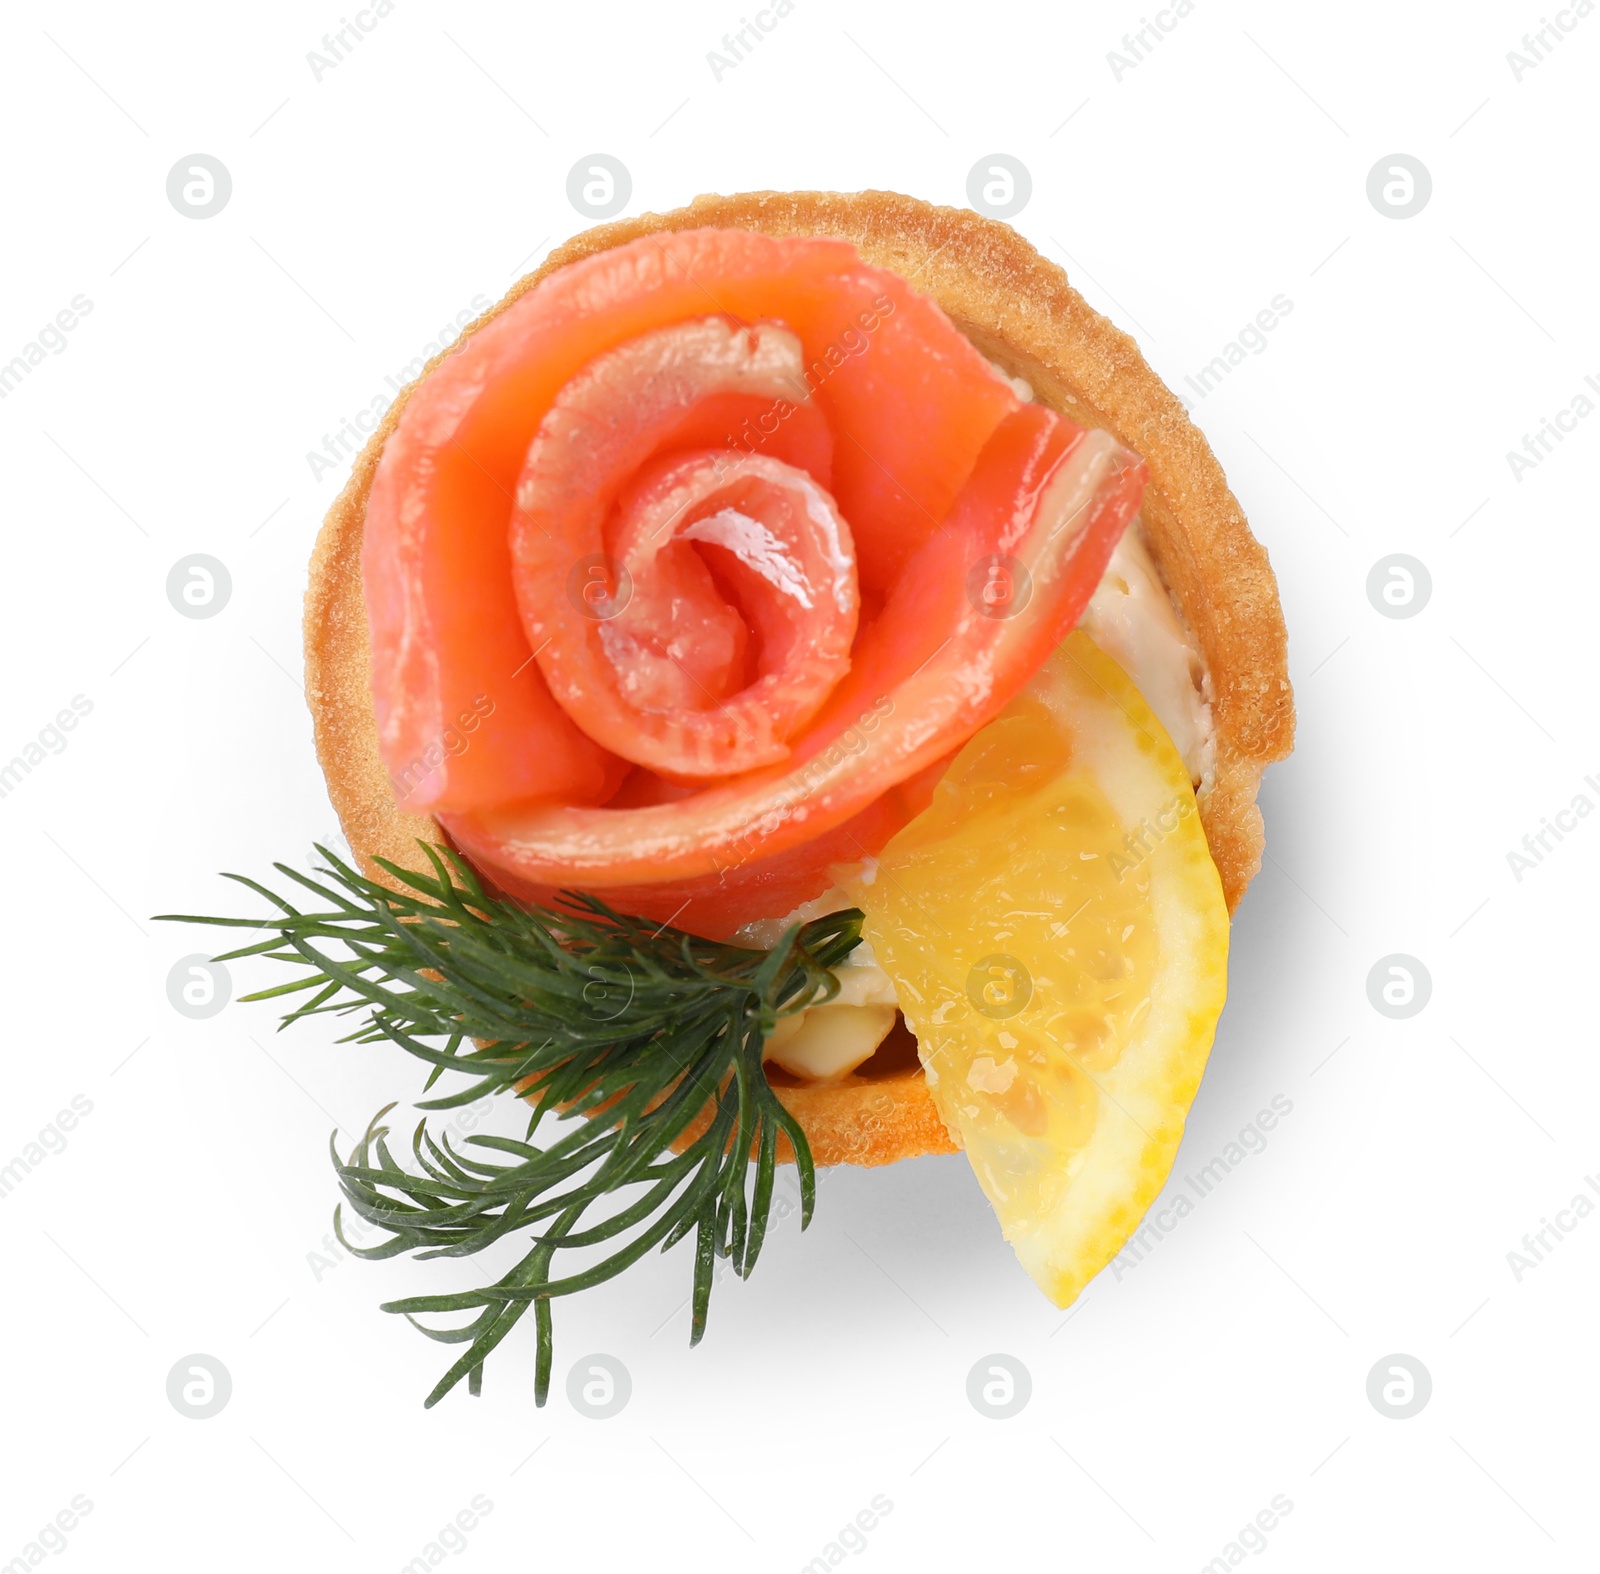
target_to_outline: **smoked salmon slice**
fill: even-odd
[[[1019,400],[933,302],[839,241],[705,229],[644,238],[558,269],[469,339],[415,389],[384,449],[368,502],[363,561],[381,753],[403,808],[432,811],[489,879],[518,895],[589,889],[647,915],[687,900],[710,933],[819,894],[828,864],[873,853],[922,803],[943,762],[1013,697],[1077,620],[1143,493],[1144,466],[1111,438]]]

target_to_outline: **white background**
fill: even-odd
[[[7,8],[0,360],[82,293],[94,308],[0,406],[6,562],[2,757],[10,758],[80,693],[93,711],[0,805],[6,848],[7,1013],[0,1163],[21,1153],[77,1094],[94,1108],[0,1203],[6,1389],[0,1440],[0,1566],[78,1493],[94,1505],[54,1555],[81,1569],[400,1570],[478,1493],[494,1505],[448,1565],[802,1569],[879,1493],[893,1503],[851,1566],[1198,1570],[1279,1493],[1293,1503],[1252,1567],[1593,1568],[1598,1218],[1585,1218],[1518,1281],[1506,1255],[1600,1171],[1592,993],[1598,824],[1589,818],[1518,881],[1506,855],[1600,773],[1592,665],[1596,418],[1518,480],[1505,455],[1600,376],[1592,151],[1600,20],[1588,18],[1519,82],[1507,60],[1537,6],[1200,4],[1119,82],[1106,58],[1141,16],[1134,4],[934,9],[802,1],[720,82],[705,57],[741,19],[736,5],[543,7],[400,4],[320,82],[308,62],[339,6]],[[259,873],[335,834],[298,685],[300,596],[312,537],[345,472],[314,478],[306,457],[478,294],[491,298],[585,220],[564,194],[575,160],[608,151],[632,171],[632,211],[676,206],[704,190],[886,187],[961,205],[974,161],[1000,150],[1025,162],[1035,189],[1017,223],[1178,387],[1278,293],[1294,310],[1196,412],[1280,577],[1301,723],[1297,753],[1266,780],[1269,859],[1235,923],[1232,997],[1177,1167],[1196,1170],[1280,1094],[1293,1112],[1146,1260],[1057,1314],[1016,1266],[960,1156],[827,1175],[811,1232],[784,1225],[750,1284],[721,1283],[704,1345],[687,1350],[685,1251],[557,1309],[557,1379],[548,1409],[533,1408],[531,1328],[490,1360],[484,1397],[419,1404],[452,1353],[377,1310],[379,1300],[479,1280],[477,1264],[315,1263],[336,1197],[326,1141],[421,1088],[413,1062],[236,1004],[198,1023],[168,1005],[167,971],[209,937],[148,922],[160,910],[241,910],[217,869]],[[614,1420],[587,1420],[566,1401],[567,1370],[591,1350],[625,1362],[634,1397]],[[234,592],[221,616],[189,621],[167,603],[166,573],[192,551],[226,563]],[[980,1417],[964,1394],[972,1364],[998,1351],[1028,1366],[1034,1397],[1015,1420]],[[1420,957],[1434,980],[1426,1010],[1391,1022],[1368,1004],[1367,971],[1393,951]],[[1386,619],[1366,599],[1367,572],[1392,551],[1426,563],[1434,594],[1418,617]],[[195,222],[167,201],[168,169],[194,151],[219,157],[234,181],[227,209]],[[213,1420],[180,1416],[164,1394],[169,1368],[198,1351],[228,1367],[233,1398]],[[1430,1369],[1432,1402],[1410,1421],[1381,1416],[1365,1396],[1368,1370],[1395,1351]],[[1434,195],[1415,218],[1388,219],[1367,200],[1367,171],[1396,151],[1426,164]]]

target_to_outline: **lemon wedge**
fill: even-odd
[[[863,933],[891,980],[942,1117],[969,1160],[1024,1268],[1058,1306],[1067,1306],[1128,1240],[1169,1173],[1224,1003],[1229,926],[1220,880],[1207,848],[1187,770],[1166,733],[1125,673],[1082,633],[1074,633],[1012,704],[957,755],[928,809],[899,833],[850,885],[866,916]]]

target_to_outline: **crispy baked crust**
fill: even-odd
[[[940,208],[895,193],[801,193],[703,196],[686,208],[602,225],[570,240],[462,334],[465,339],[555,268],[654,232],[713,226],[845,238],[872,264],[899,273],[934,298],[983,352],[1029,382],[1040,400],[1084,425],[1104,427],[1145,458],[1151,475],[1141,514],[1154,555],[1204,658],[1212,684],[1217,763],[1199,808],[1231,912],[1259,867],[1265,841],[1256,797],[1263,768],[1291,752],[1295,716],[1286,666],[1286,637],[1274,576],[1207,442],[1125,333],[1087,306],[1062,272],[1009,227],[966,210]],[[355,463],[350,480],[328,513],[312,555],[305,613],[306,691],[330,796],[352,849],[369,875],[382,875],[371,860],[379,855],[404,866],[418,861],[417,839],[444,840],[433,818],[399,811],[379,756],[370,684],[370,654],[361,580],[361,546],[367,496],[385,442],[416,383],[399,395]],[[833,1085],[779,1086],[780,1097],[802,1122],[818,1163],[882,1164],[923,1153],[955,1151],[901,1031],[857,1073]]]

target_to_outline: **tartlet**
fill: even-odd
[[[683,209],[597,226],[559,248],[463,334],[465,340],[553,271],[588,256],[657,232],[715,227],[753,230],[775,236],[828,236],[851,242],[867,263],[897,273],[933,299],[986,357],[1030,386],[1035,399],[1086,427],[1104,428],[1147,462],[1149,477],[1140,518],[1153,557],[1206,670],[1214,753],[1197,795],[1203,828],[1231,912],[1261,864],[1264,831],[1256,797],[1263,769],[1293,746],[1294,714],[1277,582],[1209,445],[1127,336],[1088,306],[1057,268],[1005,224],[891,193],[761,193],[702,197]],[[449,840],[434,819],[398,808],[379,750],[360,559],[367,499],[386,442],[415,383],[399,395],[355,463],[351,478],[327,515],[312,556],[305,614],[306,684],[319,756],[346,838],[365,872],[380,879],[379,857],[409,868],[421,865],[418,843]],[[872,1165],[956,1149],[924,1081],[911,1035],[901,1026],[858,1070],[835,1082],[808,1084],[771,1072],[780,1097],[804,1127],[816,1162]]]

